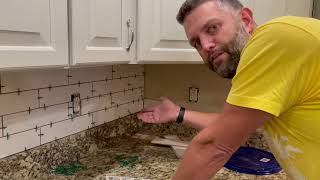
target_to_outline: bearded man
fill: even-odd
[[[205,63],[215,72],[222,77],[232,79],[232,85],[222,114],[204,113],[188,110],[175,104],[167,98],[163,98],[159,105],[144,109],[138,114],[138,118],[147,123],[162,123],[174,121],[188,125],[201,130],[194,138],[189,146],[173,179],[178,180],[204,180],[209,179],[219,171],[231,156],[245,141],[249,134],[263,126],[265,131],[265,136],[273,153],[283,168],[292,179],[318,179],[320,163],[320,59],[320,21],[315,19],[289,16],[276,18],[258,27],[255,22],[251,10],[242,6],[238,0],[187,0],[180,9],[177,18],[178,22],[183,25],[189,42],[198,52]]]

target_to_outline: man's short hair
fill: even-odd
[[[181,24],[183,24],[186,16],[190,14],[192,10],[193,10],[203,3],[210,1],[215,1],[220,7],[225,8],[229,10],[232,10],[233,12],[241,10],[243,7],[242,3],[238,0],[186,0],[182,5],[176,17],[177,21]]]

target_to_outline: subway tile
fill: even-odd
[[[107,92],[106,85],[107,87],[107,82],[103,81],[105,82],[94,82],[93,85],[93,91],[94,89],[93,94],[93,96],[96,96],[106,94]]]
[[[42,144],[58,139],[77,133],[87,129],[90,127],[91,127],[91,122],[92,117],[86,115],[84,116],[77,117],[72,120],[68,120],[64,121],[54,124],[51,126],[46,126],[41,128],[41,131],[43,135],[41,138],[41,144]]]
[[[87,96],[91,97],[92,95],[92,91],[91,93],[92,87],[93,86],[89,83],[87,84],[81,84],[80,87],[77,85],[72,85],[64,87],[54,88],[50,90],[51,89],[46,89],[40,90],[40,97],[42,97],[40,100],[40,106],[43,107],[45,103],[46,106],[51,105],[63,103],[71,101],[71,94],[74,93],[80,93],[80,97],[82,98],[86,98]]]
[[[135,113],[136,113],[143,109],[143,102],[141,99],[140,101],[136,101],[133,103],[129,103],[129,104],[128,107],[129,105],[129,110],[132,114]]]
[[[128,80],[129,84],[130,82],[131,88],[135,88],[144,87],[144,76],[139,76],[135,77],[130,77]]]
[[[121,104],[128,103],[132,101],[133,101],[133,93],[130,89],[129,91],[127,91],[116,93],[112,95],[112,101],[117,104]]]
[[[88,112],[92,112],[106,108],[110,107],[111,105],[111,100],[110,96],[102,96],[99,98],[100,97],[91,98],[87,100],[87,99],[82,100],[81,103],[82,109],[81,107],[82,114],[87,114]]]
[[[118,119],[126,116],[130,114],[129,111],[129,105],[127,104],[123,104],[125,105],[122,105],[116,108],[115,111],[115,115],[116,119]]]
[[[111,79],[112,75],[112,67],[110,66],[103,66],[101,67],[95,67],[83,68],[79,68],[69,69],[69,75],[71,76],[69,80],[70,85],[71,84],[81,82],[89,82],[94,81],[105,80],[106,78]]]
[[[37,108],[39,107],[38,96],[38,92],[36,91],[29,91],[25,92],[21,92],[18,96],[18,93],[6,94],[4,94],[0,95],[0,115],[8,114],[26,110],[30,108],[29,107],[32,109]]]
[[[48,69],[46,70],[38,70],[28,71],[6,72],[2,72],[1,75],[1,79],[2,83],[5,87],[2,89],[2,93],[7,92],[17,91],[17,89],[24,90],[42,88],[48,87],[49,85],[54,86],[64,85],[67,84],[67,71],[62,69]]]
[[[111,93],[116,92],[117,92],[125,90],[129,89],[128,88],[128,78],[123,78],[125,79],[116,79],[108,81],[106,85],[106,92],[108,93],[113,92]]]
[[[5,129],[4,134],[8,133],[11,134],[34,128],[44,126],[42,125],[50,124],[50,122],[54,122],[69,118],[68,117],[68,105],[66,104],[62,104],[64,105],[60,105],[46,108],[46,110],[42,109],[44,108],[33,110],[29,115],[29,112],[25,112],[11,115],[3,117]]]
[[[143,105],[143,101],[136,101],[142,98],[143,94],[143,89],[131,89],[144,86],[144,76],[133,78],[127,76],[143,75],[144,69],[144,65],[117,65],[111,66],[63,70],[27,71],[5,73],[1,73],[2,84],[7,87],[2,88],[2,92],[8,92],[27,89],[36,89],[36,90],[17,93],[0,95],[0,115],[21,111],[26,111],[4,116],[3,120],[5,128],[3,134],[15,134],[8,137],[15,141],[7,141],[6,137],[0,138],[0,147],[4,145],[13,150],[0,148],[0,157],[4,157],[11,154],[24,150],[25,147],[30,148],[40,145],[40,139],[42,144],[70,135],[107,122],[112,121],[117,119],[139,111]],[[71,98],[71,93],[80,93],[82,101],[82,114],[86,114],[91,111],[90,115],[83,115],[70,120],[68,115]],[[30,114],[26,110],[30,107],[32,109]],[[0,137],[2,137],[2,130],[0,128]],[[83,83],[79,87],[78,82]],[[120,79],[111,79],[116,78],[123,77]],[[38,90],[38,88],[46,88]],[[109,80],[105,81],[106,77]],[[33,140],[30,143],[29,139]],[[108,93],[115,93],[109,95]]]
[[[32,130],[21,133],[9,136],[9,139],[7,139],[7,137],[0,138],[0,158],[1,158],[20,152],[24,151],[26,149],[24,148],[29,149],[37,146],[40,145],[40,139],[37,132],[33,130]]]
[[[112,121],[116,119],[116,116],[115,109],[109,109],[106,111],[100,111],[93,114],[93,122],[95,123],[95,127],[96,126]]]
[[[136,100],[141,99],[142,101],[143,97],[143,89],[134,89],[132,95],[133,96],[133,100]]]

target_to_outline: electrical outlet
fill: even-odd
[[[81,114],[81,102],[80,93],[75,93],[71,94],[72,110],[72,114],[73,118],[75,116],[77,116]]]
[[[199,88],[193,87],[189,87],[189,102],[192,102],[197,103],[199,99]]]

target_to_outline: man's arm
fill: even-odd
[[[223,113],[212,123],[206,128],[201,131],[192,141],[186,152],[176,173],[173,179],[176,180],[199,180],[197,179],[208,180],[220,170],[230,157],[240,146],[246,139],[249,134],[272,118],[272,115],[262,111],[248,108],[234,106],[226,103]]]

